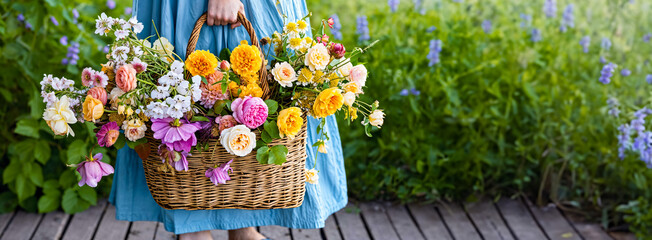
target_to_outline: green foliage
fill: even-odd
[[[104,59],[104,53],[100,50],[107,44],[94,34],[94,20],[99,13],[104,12],[113,16],[118,16],[124,12],[124,8],[131,5],[131,1],[117,1],[119,7],[113,10],[107,9],[105,1],[76,0],[72,1],[48,1],[28,0],[26,1],[1,1],[0,8],[3,13],[0,22],[0,91],[0,135],[3,139],[0,149],[0,174],[2,178],[0,189],[0,212],[12,211],[18,206],[29,211],[48,212],[62,207],[66,211],[71,213],[85,210],[88,206],[96,203],[97,194],[106,195],[111,181],[104,182],[96,189],[76,186],[80,176],[72,168],[65,165],[80,163],[95,143],[92,124],[73,126],[76,138],[66,138],[52,135],[52,131],[41,118],[45,106],[41,98],[39,83],[45,73],[72,79],[78,77],[83,66],[98,66]],[[61,61],[66,55],[71,42],[78,42],[81,46],[77,65],[62,65]],[[58,40],[65,35],[69,40],[67,46],[62,45]],[[73,8],[81,14],[77,20],[73,19]],[[56,18],[59,25],[55,26],[51,21],[50,17]],[[18,21],[18,14],[23,14],[25,22]],[[26,23],[32,25],[31,29],[26,28]]]
[[[313,12],[312,25],[336,12],[340,17],[345,46],[362,46],[355,34],[356,16],[367,15],[370,37],[381,41],[359,59],[369,70],[369,78],[364,91],[366,100],[379,100],[387,115],[381,131],[371,130],[374,137],[369,139],[362,128],[341,123],[340,127],[349,183],[349,193],[360,200],[398,199],[404,202],[422,200],[433,201],[438,199],[471,200],[483,195],[498,197],[522,194],[535,198],[541,203],[549,201],[585,210],[586,214],[602,221],[605,226],[622,225],[624,213],[633,230],[640,231],[636,226],[647,227],[649,211],[617,212],[616,207],[638,198],[644,198],[648,207],[652,193],[648,184],[652,179],[652,170],[645,167],[645,163],[633,157],[618,159],[616,127],[618,120],[608,116],[606,102],[613,88],[618,88],[618,96],[628,96],[620,103],[630,109],[649,97],[650,87],[645,81],[645,75],[652,72],[648,54],[652,47],[641,40],[652,20],[644,9],[649,9],[651,3],[640,1],[574,1],[575,26],[564,33],[559,31],[560,13],[570,1],[558,1],[556,18],[546,18],[541,10],[543,1],[487,1],[469,0],[458,3],[451,1],[424,1],[425,15],[410,1],[402,1],[397,12],[391,13],[386,1],[310,0],[308,6]],[[626,78],[615,72],[610,85],[600,84],[601,56],[634,73]],[[428,67],[429,42],[436,39],[442,40],[441,63]],[[584,53],[578,42],[585,36],[591,36],[590,53]],[[529,39],[532,28],[541,30],[542,41],[535,43]],[[521,28],[520,13],[533,15],[532,23]],[[599,48],[602,37],[610,38],[613,44],[610,50]],[[483,32],[481,25],[484,20],[491,20],[493,29],[488,33]],[[402,89],[418,89],[420,94],[400,95]]]

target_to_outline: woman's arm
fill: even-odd
[[[241,25],[240,23],[237,23],[237,12],[242,12],[244,15],[244,7],[240,0],[208,0],[208,8],[207,23],[209,26],[218,25],[224,25],[231,24],[231,28],[235,28]]]

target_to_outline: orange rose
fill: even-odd
[[[116,81],[116,85],[122,90],[125,92],[128,92],[136,88],[137,84],[136,75],[137,72],[130,63],[125,65],[121,66],[118,70],[115,77]]]
[[[83,107],[83,116],[86,121],[91,121],[93,122],[98,119],[101,118],[104,112],[104,107],[100,100],[99,100],[95,98],[90,95],[87,95],[82,107]]]
[[[313,106],[314,118],[321,118],[329,116],[333,114],[342,107],[343,103],[343,98],[342,93],[341,95],[342,90],[335,88],[328,88],[321,92],[317,97]]]

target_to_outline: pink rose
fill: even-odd
[[[223,115],[225,116],[217,117],[215,120],[215,121],[219,126],[219,131],[220,133],[224,130],[233,127],[238,124],[234,117],[231,115]]]
[[[104,106],[105,104],[106,106],[107,98],[107,93],[105,89],[101,87],[92,87],[87,93],[87,95],[89,95],[96,99],[100,100]]]
[[[352,82],[354,82],[360,87],[364,87],[367,79],[367,70],[364,65],[360,64],[361,65],[357,65],[352,68],[351,69],[349,76]]]
[[[128,92],[136,88],[137,84],[136,75],[137,72],[131,64],[127,64],[122,66],[117,70],[115,78],[116,80],[116,84],[119,88],[125,92]]]
[[[222,60],[219,67],[220,67],[221,70],[226,72],[229,71],[230,67],[230,63],[225,60]]]
[[[266,121],[268,114],[268,107],[262,99],[258,97],[254,97],[246,96],[244,99],[238,98],[232,102],[231,108],[233,112],[233,116],[238,122],[243,124],[250,129],[254,129],[262,125]]]

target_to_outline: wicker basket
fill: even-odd
[[[147,184],[152,196],[159,205],[166,209],[206,210],[211,209],[264,209],[293,208],[302,205],[305,189],[306,136],[306,123],[293,140],[283,139],[273,141],[271,145],[286,145],[289,151],[287,161],[282,166],[274,165],[263,165],[257,162],[254,152],[244,157],[239,157],[229,154],[219,143],[217,139],[209,140],[209,150],[201,152],[192,152],[192,155],[187,157],[189,171],[178,171],[174,174],[160,170],[162,161],[156,153],[160,142],[152,137],[151,130],[147,134],[150,153],[143,161]],[[231,180],[216,187],[205,175],[207,168],[227,162],[234,159],[231,165],[232,169]],[[194,51],[201,28],[206,20],[206,13],[197,20],[188,44],[187,55]],[[243,15],[239,13],[238,20],[248,32],[253,45],[259,47],[259,43],[251,24]],[[267,82],[267,72],[263,66],[260,73],[260,84],[265,96],[269,96],[269,88]],[[260,133],[255,131],[258,138]]]

